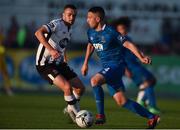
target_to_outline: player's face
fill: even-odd
[[[122,34],[122,35],[126,35],[127,33],[126,27],[123,25],[118,25],[116,28],[118,32]]]
[[[76,16],[76,10],[69,8],[68,8],[64,10],[63,15],[63,20],[67,23],[65,24],[72,25],[74,23]]]
[[[88,12],[87,18],[87,22],[90,28],[91,28],[95,29],[98,25],[100,23],[100,19],[98,15],[94,13],[90,12]]]

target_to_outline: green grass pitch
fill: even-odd
[[[9,97],[4,95],[0,95],[0,128],[57,128],[62,129],[69,128],[69,129],[76,128],[77,130],[78,126],[70,122],[68,118],[64,115],[62,111],[66,104],[63,99],[62,95],[56,96],[58,95],[39,95],[21,94],[11,97]],[[124,109],[117,106],[114,101],[109,97],[105,97],[105,107],[107,119],[107,124],[100,126],[96,126],[94,125],[89,129],[94,128],[98,129],[102,128],[104,129],[115,128],[123,129],[126,128],[146,128],[147,119],[139,117]],[[161,116],[161,121],[157,128],[169,129],[172,128],[180,128],[180,100],[176,99],[177,100],[171,99],[158,99],[159,106],[163,112]],[[84,96],[81,101],[81,108],[89,110],[95,114],[96,109],[93,97],[88,96]]]

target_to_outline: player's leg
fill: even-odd
[[[139,85],[136,86],[139,86],[139,92],[138,92],[136,101],[141,105],[145,107],[146,107],[147,103],[146,105],[147,97],[145,94],[145,89],[146,89],[148,85],[148,81],[145,81]]]
[[[134,101],[131,100],[126,98],[124,94],[125,93],[121,91],[117,91],[119,92],[116,92],[113,96],[114,99],[118,105],[123,107],[139,115],[147,118],[150,119],[154,117],[154,114],[151,113],[146,109]]]
[[[148,122],[148,128],[152,128],[151,129],[155,128],[157,124],[158,124],[160,120],[160,116],[156,115],[154,115],[154,114],[150,112],[139,104],[132,100],[126,98],[123,92],[121,91],[117,92],[116,95],[115,93],[113,97],[116,102],[118,105],[123,107],[127,109],[132,112],[141,116],[149,119]]]
[[[91,83],[93,87],[93,91],[96,99],[97,109],[98,107],[98,113],[100,114],[97,114],[96,121],[95,123],[98,124],[104,124],[105,122],[104,105],[104,93],[102,88],[103,87],[99,86],[105,83],[112,84],[115,82],[115,83],[119,83],[119,81],[124,73],[124,71],[123,65],[121,66],[110,66],[106,68],[103,69],[91,79]],[[123,69],[119,69],[122,68],[123,68]]]
[[[36,67],[41,76],[46,80],[52,85],[54,84],[57,87],[64,92],[64,100],[67,102],[68,106],[67,108],[69,113],[70,113],[70,110],[74,115],[71,115],[69,114],[73,121],[75,121],[75,114],[79,111],[77,110],[76,105],[76,100],[72,92],[72,88],[68,80],[64,77],[64,73],[63,72],[67,70],[64,69],[64,65],[60,65],[58,66],[54,64],[49,64],[45,66],[38,66]],[[69,75],[72,76],[76,76],[74,75]],[[72,77],[67,77],[70,78]],[[59,69],[60,68],[62,69]]]
[[[97,111],[98,115],[97,113],[96,118],[95,124],[103,124],[105,123],[105,119],[104,106],[104,92],[101,86],[101,85],[105,83],[105,79],[104,76],[99,73],[96,74],[96,75],[91,78],[91,86],[92,86],[95,99],[96,103]]]
[[[63,64],[59,64],[57,68],[56,66],[56,68],[63,76],[70,84],[72,91],[71,91],[73,95],[75,98],[76,102],[75,106],[78,112],[79,111],[80,111],[79,101],[81,96],[82,96],[83,92],[84,92],[85,88],[81,81],[80,80],[77,76],[77,74],[73,71],[74,70],[70,68],[67,63],[61,63]],[[68,107],[69,105],[64,109],[64,113],[68,113],[66,114],[70,115],[71,118],[75,118],[75,116],[73,117],[71,117],[77,113],[74,113],[73,115],[71,109],[67,109],[70,107]]]
[[[78,109],[80,110],[80,104],[79,106],[80,99],[83,94],[85,90],[85,87],[81,80],[77,77],[74,78],[70,80],[69,81],[71,85],[73,88],[73,93],[75,97],[77,102],[76,101]]]
[[[0,55],[1,64],[0,65],[0,72],[2,75],[2,77],[4,81],[3,84],[4,82],[4,89],[6,93],[10,96],[14,95],[13,94],[12,90],[11,89],[11,83],[7,69],[5,59],[6,58],[2,57],[6,55]]]
[[[76,100],[72,92],[72,88],[70,84],[63,76],[59,75],[53,80],[53,84],[63,91],[64,93],[64,98],[65,100],[68,104],[68,109],[71,109],[75,114],[80,110],[77,110],[76,105]]]
[[[73,95],[75,96],[77,103],[76,101],[77,107],[77,109],[80,110],[79,102],[80,98],[84,92],[85,91],[85,87],[81,81],[78,77],[76,73],[73,71],[74,70],[70,68],[67,63],[63,63],[57,68],[61,73],[62,71],[62,74],[66,79],[67,80],[69,81],[71,86],[73,89]]]
[[[118,86],[113,86],[108,85],[108,88],[111,92],[110,93],[113,97],[117,104],[118,105],[123,107],[127,109],[132,112],[141,116],[149,119],[148,123],[148,127],[150,128],[154,128],[160,120],[160,117],[157,115],[153,115],[155,114],[151,113],[146,109],[134,101],[127,98],[126,97],[124,93],[121,89],[120,86],[118,90]]]
[[[127,98],[126,97],[124,93],[125,88],[124,87],[122,80],[122,77],[124,73],[124,70],[122,66],[121,66],[112,71],[111,79],[110,77],[107,81],[108,87],[111,95],[119,106],[121,106],[136,114],[140,115],[140,116],[148,118],[150,123],[149,122],[148,127],[153,128],[155,127],[157,123],[160,119],[160,117],[150,112],[139,104],[138,103]]]
[[[149,111],[155,114],[160,114],[160,110],[158,108],[156,103],[156,99],[154,90],[154,86],[156,81],[155,82],[155,78],[152,78],[147,81],[147,86],[144,91],[145,91],[145,95],[146,99],[145,102],[147,102],[146,105],[147,103],[147,107]]]
[[[149,110],[153,113],[158,114],[160,113],[159,109],[157,108],[155,95],[154,89],[155,83],[156,85],[156,80],[152,73],[150,72],[145,68],[141,67],[139,73],[140,71],[141,76],[139,76],[139,79],[142,79],[138,81],[140,82],[136,84],[140,84],[139,87],[140,90],[137,97],[137,102],[142,105],[147,104],[146,102],[148,101],[148,106]],[[136,82],[135,79],[134,81]]]

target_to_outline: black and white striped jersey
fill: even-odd
[[[62,53],[60,57],[57,60],[56,58],[55,62],[59,63],[64,61],[64,52],[67,45],[70,40],[72,30],[67,27],[62,19],[55,19],[57,20],[52,20],[50,23],[43,25],[47,30],[48,32],[49,33],[44,36],[47,38],[49,44],[54,48]],[[48,50],[40,43],[37,51],[36,58],[36,65],[41,66],[45,65],[47,63],[53,63],[54,61],[52,58]]]

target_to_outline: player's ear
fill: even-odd
[[[100,22],[101,18],[100,20],[100,17],[96,17],[96,21],[99,22]]]

